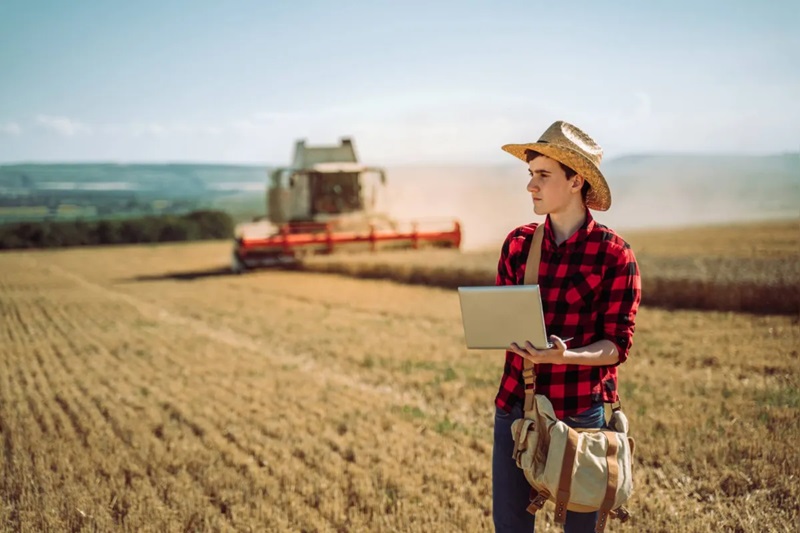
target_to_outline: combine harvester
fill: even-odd
[[[425,247],[459,248],[461,243],[461,224],[455,219],[405,222],[394,220],[379,209],[386,189],[386,176],[383,168],[369,167],[359,164],[351,139],[342,139],[340,146],[309,147],[303,140],[296,142],[293,166],[274,169],[271,173],[267,193],[267,216],[236,226],[232,263],[233,272],[240,273],[256,267],[293,263],[308,255],[393,249],[417,249]]]

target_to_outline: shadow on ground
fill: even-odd
[[[161,281],[193,281],[199,279],[218,277],[237,276],[237,274],[233,273],[229,267],[219,267],[210,269],[176,272],[168,272],[157,274],[142,275],[118,280],[122,282],[138,282]]]
[[[150,274],[139,276],[118,280],[124,282],[155,281],[193,281],[199,279],[225,277],[235,277],[243,274],[237,274],[231,271],[230,267],[218,267],[216,268],[210,268],[203,270],[188,270],[184,272],[165,272],[162,274]],[[264,270],[284,270],[286,268],[272,267]]]
[[[234,273],[230,267],[224,266],[199,270],[181,271],[173,271],[156,274],[143,275],[120,279],[116,280],[123,283],[130,282],[171,281],[192,281],[200,279],[219,277],[231,277],[251,275],[256,272],[275,271],[302,270],[298,264],[294,263],[281,264],[261,266],[257,268],[249,269],[243,273]]]

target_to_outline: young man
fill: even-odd
[[[530,179],[527,189],[531,196],[535,214],[546,215],[538,276],[529,277],[540,285],[546,326],[555,347],[539,351],[528,342],[523,346],[512,344],[506,354],[504,370],[496,400],[493,458],[493,515],[496,532],[531,532],[534,528],[534,516],[528,513],[530,487],[523,473],[512,458],[513,444],[510,427],[513,421],[523,416],[524,384],[522,376],[523,357],[536,365],[536,393],[546,395],[552,403],[557,417],[572,427],[599,428],[605,426],[604,403],[618,401],[617,366],[626,360],[630,350],[641,290],[638,265],[628,244],[612,230],[594,221],[589,209],[604,211],[610,207],[611,197],[607,183],[599,168],[603,150],[588,135],[573,125],[559,121],[549,127],[536,143],[502,146],[505,150],[528,164]],[[524,285],[526,263],[537,224],[531,223],[515,229],[505,238],[498,266],[496,285]],[[568,512],[564,531],[593,531],[598,514]]]

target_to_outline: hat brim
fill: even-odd
[[[502,149],[526,163],[526,150],[532,150],[557,161],[574,170],[588,181],[590,186],[586,199],[586,207],[603,212],[608,210],[611,204],[611,193],[605,178],[597,166],[580,153],[565,147],[553,144],[536,142],[525,144],[510,144],[502,146]]]

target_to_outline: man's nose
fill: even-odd
[[[534,178],[531,178],[528,183],[527,186],[527,191],[533,193],[533,192],[537,192],[538,188],[534,182]]]

